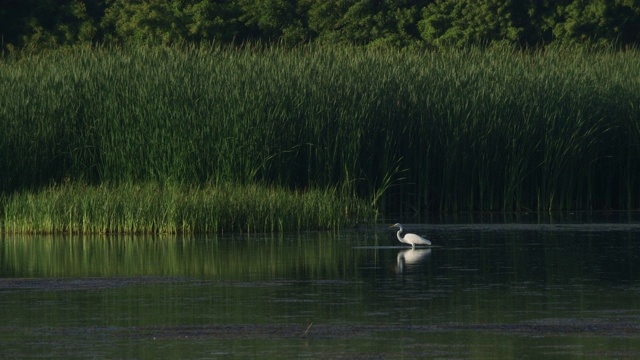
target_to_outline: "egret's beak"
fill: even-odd
[[[395,225],[392,225],[388,228],[393,228],[398,226],[394,224]]]

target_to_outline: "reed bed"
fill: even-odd
[[[640,205],[640,70],[637,50],[615,52],[552,48],[528,53],[499,47],[459,49],[431,52],[312,46],[295,49],[257,48],[228,49],[205,46],[186,48],[80,49],[2,60],[0,67],[0,188],[5,194],[69,180],[98,186],[104,183],[125,184],[174,182],[196,187],[204,184],[273,185],[295,193],[332,188],[351,198],[367,199],[370,206],[384,212],[638,209]],[[277,220],[256,221],[246,228],[280,228]],[[176,215],[168,230],[190,228]],[[137,227],[124,217],[116,224],[117,229]],[[194,210],[192,223],[205,221]]]
[[[294,192],[276,188],[253,185],[208,185],[200,187],[190,187],[178,185],[161,185],[151,183],[142,185],[94,186],[68,184],[47,187],[37,191],[22,191],[7,197],[3,202],[4,233],[37,234],[57,234],[61,233],[78,234],[182,234],[239,232],[246,233],[308,230],[309,229],[335,230],[347,226],[352,226],[362,220],[372,218],[372,210],[365,201],[354,202],[348,197],[340,197],[334,190]]]

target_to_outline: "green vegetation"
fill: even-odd
[[[29,51],[81,44],[176,44],[209,42],[242,44],[259,41],[291,46],[309,42],[338,43],[378,46],[415,47],[440,47],[482,44],[498,41],[529,47],[544,46],[550,44],[616,44],[622,47],[640,44],[640,3],[636,0],[566,0],[545,1],[527,0],[214,0],[5,0],[0,8],[0,48],[8,54],[17,54],[22,48]]]
[[[160,186],[151,184],[139,185],[101,186],[67,185],[47,187],[37,192],[24,191],[7,197],[3,204],[4,233],[63,233],[86,234],[90,233],[167,234],[241,232],[266,232],[314,229],[337,229],[344,226],[351,226],[359,219],[373,217],[371,209],[365,202],[353,202],[348,198],[339,198],[335,192],[311,190],[300,192],[294,192],[252,185],[248,186],[220,185],[216,186],[190,187],[171,185]]]
[[[377,217],[380,212],[405,213],[473,211],[638,209],[640,205],[640,69],[636,47],[640,42],[640,3],[636,0],[499,1],[495,0],[95,0],[6,0],[0,8],[0,216],[3,232],[130,232],[176,233],[335,228]]]
[[[325,46],[305,46],[293,49],[267,47],[234,49],[202,46],[122,49],[84,48],[46,53],[0,63],[0,154],[0,185],[6,231],[187,232],[212,231],[262,231],[343,226],[345,213],[352,223],[374,210],[386,212],[638,209],[640,203],[640,71],[637,51],[616,52],[552,48],[531,52],[514,51],[506,47],[454,49],[431,52]],[[242,201],[230,204],[217,188],[230,186],[230,198],[237,196]],[[241,207],[254,190],[262,198],[246,210]],[[45,215],[41,209],[62,207],[58,215]],[[113,194],[126,194],[112,205],[108,204]],[[226,215],[213,216],[209,208],[219,209]],[[67,182],[87,185],[51,186]],[[181,198],[192,198],[194,204],[188,205]]]

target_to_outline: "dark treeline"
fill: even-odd
[[[534,46],[561,43],[637,45],[640,40],[640,0],[367,0],[62,0],[0,0],[0,39],[4,53],[22,49],[36,50],[46,48],[81,44],[178,43],[212,41],[224,43],[262,41],[291,45],[314,41],[368,45],[418,46],[437,47],[455,45],[459,46],[500,41],[526,46]]]

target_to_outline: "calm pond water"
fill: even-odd
[[[407,230],[424,234],[433,241],[433,247],[413,251],[396,242],[395,233],[382,226],[375,230],[268,235],[259,234],[186,238],[164,237],[4,237],[0,241],[0,358],[51,357],[78,358],[223,358],[227,357],[334,358],[640,358],[640,222],[627,221],[615,223],[555,224],[446,224],[430,225],[404,224]]]

